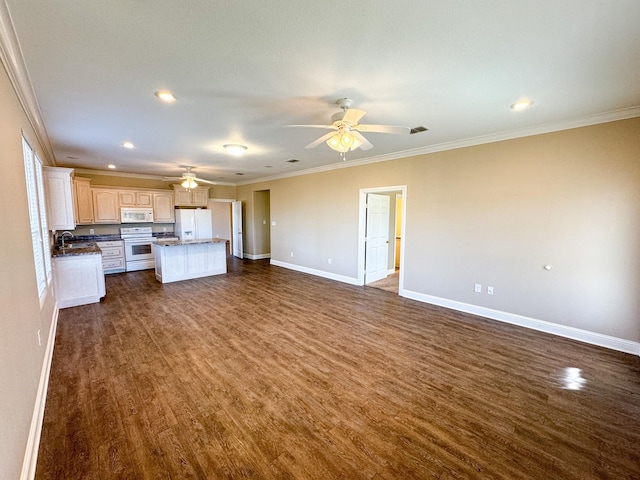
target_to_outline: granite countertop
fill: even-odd
[[[226,243],[227,241],[226,239],[216,238],[212,238],[208,239],[186,240],[172,239],[174,240],[165,240],[159,239],[155,245],[162,247],[181,246],[187,245],[202,244],[222,243]]]
[[[69,242],[65,245],[71,245],[70,247],[66,246],[63,248],[59,245],[51,249],[51,257],[65,257],[72,256],[101,254],[102,250],[97,246],[95,242],[77,241],[73,242]]]

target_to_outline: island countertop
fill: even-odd
[[[202,244],[207,244],[226,243],[227,241],[226,239],[216,238],[210,238],[208,239],[186,240],[159,240],[154,244],[159,247],[167,247],[180,246]]]

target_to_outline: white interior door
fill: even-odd
[[[233,244],[233,255],[239,258],[243,258],[243,243],[242,220],[242,201],[233,201],[232,204],[232,232],[233,236],[232,240]]]
[[[365,283],[367,284],[387,277],[388,272],[389,241],[390,196],[382,195],[370,193],[367,196],[366,224],[365,243]]]

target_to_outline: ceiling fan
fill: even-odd
[[[335,114],[331,117],[332,125],[288,125],[288,127],[297,127],[329,129],[333,131],[324,135],[307,145],[305,148],[310,149],[315,147],[324,142],[331,148],[341,153],[344,159],[344,154],[348,151],[354,150],[359,147],[363,150],[371,149],[373,146],[360,132],[386,133],[397,134],[411,134],[411,128],[405,126],[362,124],[357,123],[367,113],[364,111],[350,108],[353,100],[346,98],[342,98],[336,102],[342,111]]]
[[[164,181],[182,180],[181,186],[188,189],[192,189],[198,187],[198,182],[207,184],[216,185],[217,183],[196,177],[196,175],[190,171],[193,167],[189,166],[185,166],[186,172],[180,177],[164,177]]]

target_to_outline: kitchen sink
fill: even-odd
[[[64,246],[61,245],[57,248],[63,250],[75,249],[84,248],[97,247],[97,244],[94,242],[72,242],[70,243],[65,243]]]

